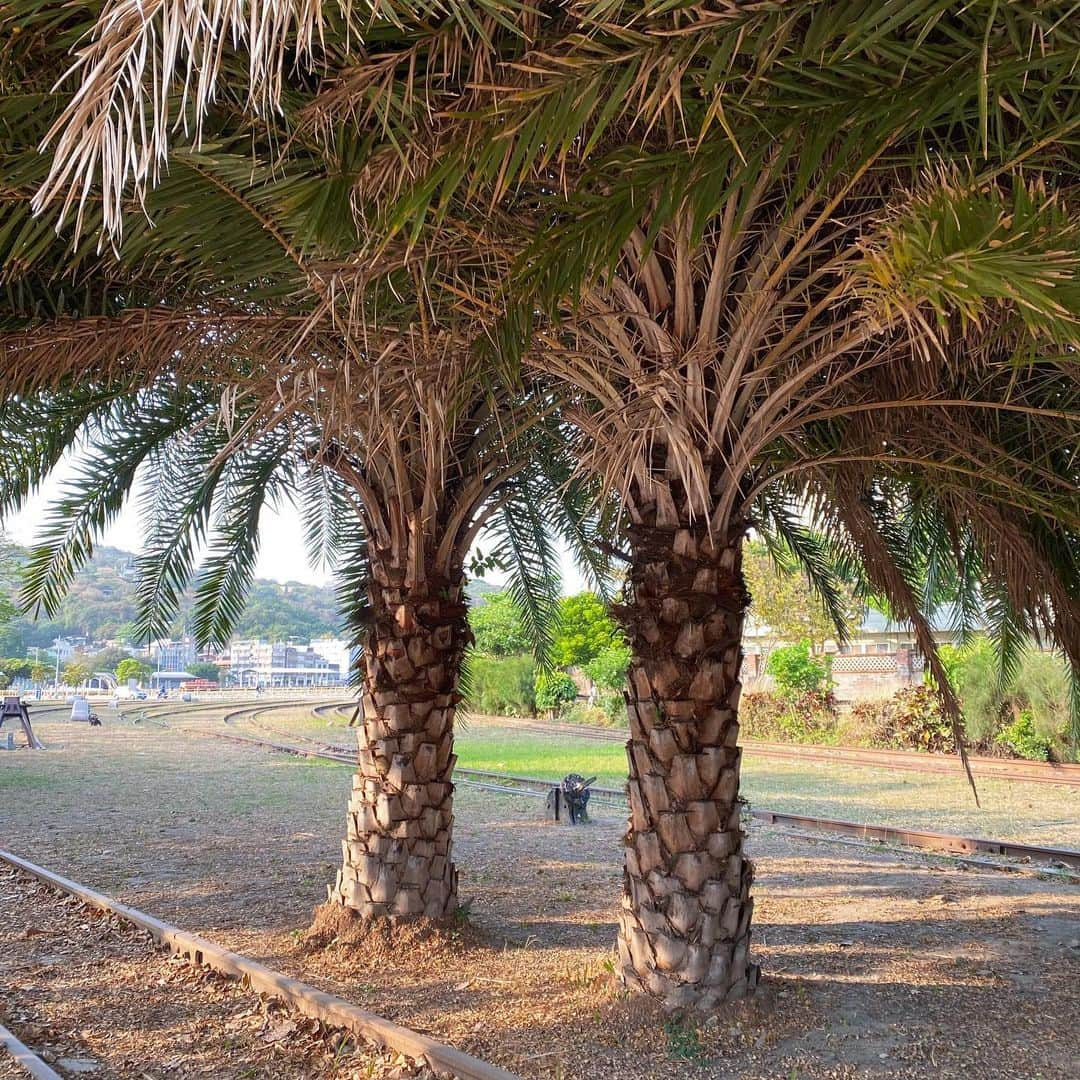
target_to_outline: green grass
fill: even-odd
[[[817,761],[777,761],[747,753],[742,772],[742,795],[755,807],[819,817],[1055,844],[1075,845],[1080,832],[1080,793],[1073,789],[980,780],[978,785],[982,807],[977,807],[958,763],[955,775],[935,775],[828,764]],[[599,785],[621,787],[627,776],[625,749],[621,743],[602,743],[569,735],[538,736],[477,720],[467,724],[455,739],[460,767],[557,780],[571,772],[597,776]]]
[[[595,777],[601,786],[622,786],[627,775],[626,751],[621,743],[604,743],[592,740],[528,735],[516,730],[470,724],[454,738],[459,767],[557,780],[572,772]]]
[[[780,761],[746,753],[742,776],[742,793],[752,806],[812,816],[1075,847],[1080,833],[1080,791],[1074,788],[983,780],[978,782],[982,808],[977,807],[958,763],[954,774],[923,774],[811,761]],[[622,742],[603,742],[563,733],[539,735],[478,716],[462,719],[457,728],[455,746],[460,767],[556,780],[572,772],[595,777],[600,786],[622,787],[627,775],[625,751]],[[346,731],[343,721],[334,725],[312,718],[309,711],[273,713],[273,724],[342,744],[355,738],[355,733]]]

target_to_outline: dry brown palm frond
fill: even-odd
[[[34,199],[37,209],[59,200],[62,219],[76,206],[77,231],[81,231],[83,206],[100,171],[105,231],[117,237],[122,229],[122,198],[129,182],[141,198],[149,184],[155,184],[167,156],[172,129],[192,121],[194,145],[201,142],[202,122],[215,96],[224,52],[228,41],[245,44],[248,58],[248,103],[255,110],[270,113],[280,99],[287,46],[295,50],[296,63],[311,63],[324,25],[322,0],[275,0],[269,3],[249,3],[239,0],[188,3],[180,0],[111,0],[104,8],[88,42],[81,47],[67,77],[75,87],[70,101],[44,140],[56,150],[51,174]],[[182,91],[179,103],[174,102],[174,80],[179,74]]]
[[[60,319],[0,335],[0,393],[27,394],[58,386],[70,380],[131,382],[148,385],[164,375],[180,378],[206,378],[227,383],[241,364],[261,365],[274,371],[283,370],[296,361],[295,348],[297,337],[307,331],[307,320],[297,316],[252,314],[208,305],[193,309],[148,308],[128,311],[117,315]]]

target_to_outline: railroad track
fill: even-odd
[[[0,864],[5,864],[97,910],[108,913],[150,935],[156,943],[197,968],[208,968],[233,979],[244,980],[252,992],[280,1000],[293,1012],[350,1032],[377,1046],[386,1047],[415,1060],[424,1062],[438,1077],[454,1077],[463,1080],[519,1080],[514,1074],[361,1008],[344,999],[314,987],[143,912],[9,852],[0,849]],[[0,1026],[0,1049],[5,1049],[34,1077],[43,1080],[61,1080],[57,1073],[6,1029]]]
[[[45,1061],[24,1044],[10,1031],[0,1024],[0,1050],[6,1051],[21,1068],[35,1080],[64,1080]]]
[[[756,740],[744,740],[741,744],[746,754],[780,760],[818,760],[832,764],[844,764],[940,774],[956,774],[959,767],[958,759],[952,755],[906,751],[773,743]],[[980,778],[1031,783],[1044,783],[1080,788],[1080,764],[1063,764],[977,756],[968,756],[974,775]],[[592,741],[624,743],[628,737],[625,730],[554,722],[542,722],[514,717],[497,717],[498,724],[535,734],[550,736],[568,736]],[[325,703],[311,709],[318,718],[349,715],[355,707],[353,703]]]
[[[993,863],[989,858],[1017,860],[1071,876],[1080,870],[1080,851],[997,839],[811,817],[766,809],[751,810],[752,818],[793,831],[792,835],[822,839],[839,837],[863,845],[894,844],[955,857],[975,865],[1010,870],[1025,870],[1027,865]],[[225,721],[235,725],[238,720],[246,721],[275,736],[274,740],[234,732],[221,734],[231,740],[281,752],[353,765],[356,754],[344,747],[277,729],[257,717],[292,704],[270,704],[254,710],[234,710]],[[549,779],[458,768],[454,772],[454,782],[507,794],[545,798],[556,783]],[[593,786],[593,798],[625,808],[626,796],[623,789]],[[299,747],[294,739],[307,744]]]

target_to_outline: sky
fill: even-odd
[[[266,508],[260,521],[260,552],[255,576],[282,582],[293,581],[321,585],[329,583],[331,575],[326,567],[312,564],[308,557],[299,513],[290,505],[286,504],[278,510]],[[74,467],[69,463],[60,466],[20,513],[0,523],[0,527],[10,540],[23,545],[31,544],[36,540],[47,517],[49,504],[62,490],[65,478],[70,477]],[[99,543],[137,553],[141,551],[143,530],[134,500],[127,505]],[[565,548],[561,552],[563,591],[571,595],[588,587],[584,578],[577,570]],[[502,574],[490,573],[485,577],[495,585],[501,582]],[[482,534],[477,544],[484,549],[484,539]]]

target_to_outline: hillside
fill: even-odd
[[[0,628],[0,656],[23,656],[29,648],[50,646],[57,636],[84,638],[93,641],[129,638],[135,607],[135,567],[132,553],[115,548],[102,547],[78,576],[55,618],[18,615],[6,626]],[[272,640],[301,639],[341,635],[342,627],[334,587],[256,579],[235,633],[240,637],[259,637]],[[29,551],[16,545],[4,544],[4,557],[0,559],[0,601],[15,601],[19,590],[18,571]],[[496,589],[482,581],[470,582],[469,593],[477,601]],[[174,637],[184,633],[190,609],[189,597],[173,627]]]

